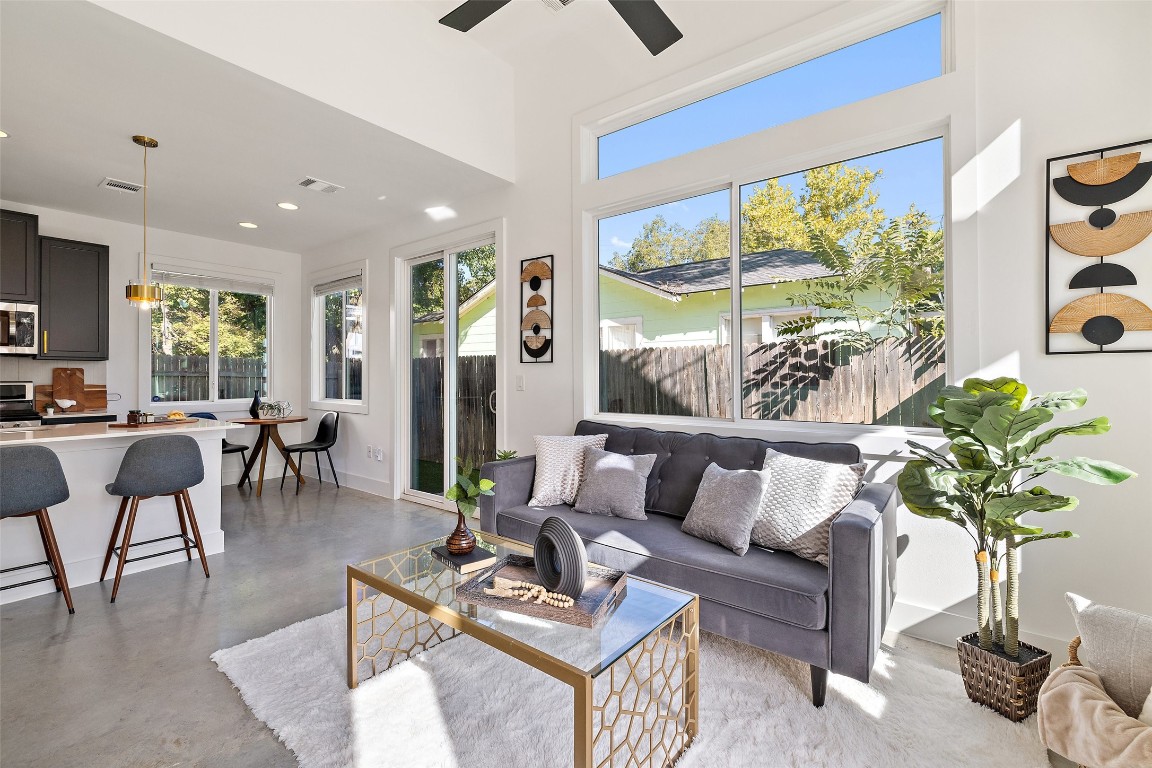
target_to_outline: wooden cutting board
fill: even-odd
[[[67,412],[83,412],[85,408],[84,368],[54,368],[52,381],[53,399],[57,401],[64,399],[72,400],[77,403],[69,408]]]
[[[86,410],[106,410],[108,406],[107,389],[107,385],[85,384],[84,391],[84,403]]]

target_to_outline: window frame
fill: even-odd
[[[370,312],[369,273],[368,260],[364,259],[310,274],[305,284],[309,302],[309,326],[310,330],[309,357],[309,406],[312,410],[333,411],[344,413],[369,414],[370,326]],[[330,282],[353,277],[360,272],[361,310],[363,361],[361,371],[361,399],[323,398],[325,370],[321,361],[323,338],[324,297],[330,293],[316,294],[316,288]],[[344,286],[343,291],[352,286]]]
[[[740,186],[932,139],[943,140],[946,317],[953,328],[956,306],[978,306],[978,265],[968,260],[959,274],[953,259],[958,246],[968,252],[976,249],[975,211],[969,210],[976,191],[975,158],[982,145],[977,135],[974,108],[975,78],[971,70],[956,74],[956,27],[970,30],[975,25],[972,9],[949,2],[894,4],[871,13],[852,8],[835,8],[719,59],[695,67],[574,116],[573,246],[583,269],[575,301],[591,310],[578,325],[580,360],[585,372],[578,379],[577,416],[620,424],[762,436],[769,431],[778,439],[853,441],[883,454],[904,452],[906,437],[931,441],[941,435],[935,428],[747,419],[739,408],[731,419],[607,413],[600,411],[598,383],[599,310],[597,233],[600,219],[720,189],[730,191],[730,215],[738,215]],[[780,69],[936,13],[942,13],[943,75],[931,80],[603,179],[597,179],[596,136],[736,85],[733,79],[749,80],[766,74],[761,54],[767,42],[779,41],[790,60],[774,56]],[[947,380],[979,372],[979,338],[953,336],[947,340]],[[739,392],[742,362],[734,357],[732,391]],[[731,253],[739,253],[739,221],[731,227]],[[732,317],[740,314],[740,291],[732,291]],[[732,259],[732,285],[739,284],[738,259]],[[973,51],[972,37],[967,35],[967,54]]]
[[[231,292],[240,293],[244,283],[270,288],[270,292],[252,292],[266,297],[268,303],[266,313],[266,400],[275,400],[274,351],[276,281],[268,273],[245,273],[220,270],[216,265],[170,260],[162,264],[158,261],[149,263],[149,274],[156,272],[184,274],[194,278],[200,277],[210,280],[232,281],[238,284]],[[221,399],[158,401],[152,401],[152,309],[139,311],[140,346],[141,356],[139,392],[143,406],[167,407],[171,410],[193,411],[220,408],[226,411],[239,410],[252,401],[250,397]],[[218,321],[218,295],[222,288],[206,288],[210,291],[209,306],[210,333],[209,338],[209,390],[214,393],[218,391],[219,378]],[[164,284],[182,286],[178,281]]]

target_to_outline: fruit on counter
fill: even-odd
[[[168,413],[167,418],[170,419],[185,419],[186,417],[184,412],[179,410],[173,410]]]

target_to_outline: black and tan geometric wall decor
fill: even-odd
[[[553,256],[548,256],[522,260],[520,276],[521,298],[520,346],[522,363],[549,363],[553,361]]]
[[[1152,139],[1048,159],[1047,164],[1046,297],[1047,354],[1152,352]]]

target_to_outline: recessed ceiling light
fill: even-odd
[[[386,199],[387,199],[387,195],[381,195],[377,197],[377,200],[382,201]]]
[[[8,136],[9,135],[5,132],[1,130],[0,131],[0,138],[7,138]]]
[[[244,228],[253,229],[259,228],[257,224],[250,222],[238,222],[239,226]]]
[[[434,221],[440,221],[454,218],[458,215],[454,210],[446,206],[433,206],[435,207],[426,208],[425,213],[431,217]]]
[[[299,206],[295,204],[288,202],[281,202],[276,205],[282,209],[291,211],[298,210]]]

